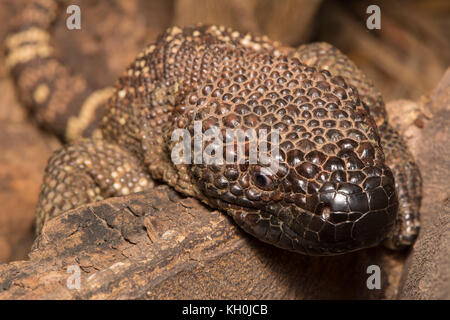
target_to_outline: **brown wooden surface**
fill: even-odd
[[[450,135],[450,70],[449,68],[443,78],[425,103],[424,107],[431,116],[431,120],[425,120],[424,129],[414,142],[414,147],[423,178],[422,228],[420,237],[412,253],[407,259],[400,285],[399,297],[406,299],[450,299],[450,202],[449,198],[450,182],[450,151],[449,147]]]

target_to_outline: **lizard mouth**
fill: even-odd
[[[240,227],[260,240],[284,249],[310,255],[335,255],[353,251],[377,245],[385,239],[394,226],[398,204],[395,189],[391,186],[379,186],[356,192],[349,192],[350,186],[345,189],[342,185],[333,190],[328,189],[324,192],[317,194],[318,204],[311,210],[306,210],[295,204],[283,205],[279,202],[262,205],[251,204],[244,201],[238,204],[222,199],[217,199],[216,206],[225,210],[235,221]]]

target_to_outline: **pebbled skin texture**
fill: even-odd
[[[284,47],[262,36],[242,35],[230,29],[214,26],[198,26],[183,28],[171,27],[154,43],[147,46],[119,80],[112,96],[106,106],[98,135],[94,138],[77,140],[54,154],[47,167],[36,213],[36,227],[39,234],[45,222],[69,209],[106,198],[152,189],[155,180],[165,182],[183,194],[197,198],[212,207],[228,213],[240,227],[259,239],[284,249],[311,255],[334,255],[377,245],[384,241],[390,248],[401,249],[413,245],[419,231],[419,214],[421,187],[420,173],[400,136],[389,126],[381,94],[353,63],[338,50],[326,43],[304,45],[297,49]],[[174,129],[188,129],[192,136],[194,121],[202,121],[203,131],[216,126],[220,129],[277,129],[280,133],[280,169],[269,173],[267,165],[245,163],[216,165],[187,164],[175,165],[170,158],[176,143],[170,140]]]

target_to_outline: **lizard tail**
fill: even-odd
[[[69,141],[82,137],[87,137],[92,135],[102,117],[104,106],[111,95],[113,89],[109,87],[98,90],[93,90],[82,76],[71,71],[61,63],[55,55],[55,51],[51,43],[51,28],[59,10],[57,2],[53,0],[34,0],[26,3],[23,8],[18,8],[18,15],[14,18],[12,26],[5,40],[6,54],[6,65],[12,75],[20,101],[27,106],[41,126],[49,130],[64,140]]]

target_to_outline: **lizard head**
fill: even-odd
[[[394,225],[398,204],[393,175],[385,163],[376,125],[359,98],[356,89],[347,85],[342,77],[336,76],[325,70],[320,71],[302,64],[296,59],[281,55],[277,57],[255,54],[239,64],[229,58],[230,64],[222,65],[216,77],[185,98],[186,109],[192,110],[186,117],[190,132],[195,134],[195,122],[199,123],[204,141],[199,150],[207,153],[214,149],[209,137],[216,136],[222,143],[223,152],[213,151],[215,158],[224,160],[214,163],[194,162],[190,167],[191,181],[205,202],[230,214],[239,226],[259,239],[285,249],[313,255],[328,255],[342,253],[376,245],[388,235]],[[265,141],[268,145],[268,162],[252,161],[251,152],[262,149],[259,143]],[[243,159],[238,157],[239,143],[234,130],[241,130],[248,135],[241,150],[246,151]],[[263,138],[257,136],[257,148],[251,147],[254,138],[253,130],[257,133],[265,129],[269,134]],[[276,133],[279,140],[274,144],[271,136]],[[195,146],[194,136],[191,144]]]

